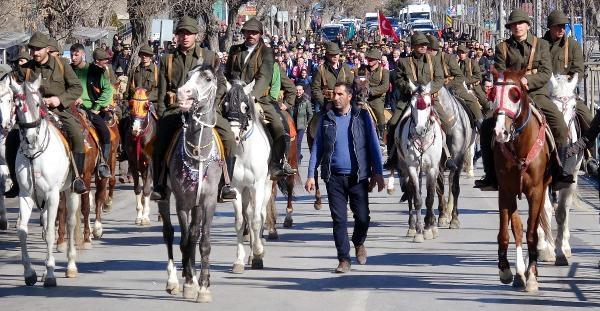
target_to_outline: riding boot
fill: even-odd
[[[236,199],[236,195],[235,188],[230,185],[231,184],[225,183],[227,184],[224,184],[221,190],[220,196],[221,202],[223,202],[232,201]],[[227,173],[230,181],[233,177],[233,174],[236,160],[235,156],[231,155],[225,157],[225,161],[227,166]]]
[[[483,164],[485,175],[482,179],[475,181],[475,188],[478,188],[483,191],[497,191],[498,189],[496,176],[494,162],[493,153],[490,147],[481,143],[481,156]]]
[[[159,160],[154,157],[153,162],[153,190],[149,198],[154,201],[159,201],[164,200],[165,196],[164,178],[162,178],[162,172],[164,164],[162,160],[163,159]]]
[[[111,177],[111,174],[109,166],[107,165],[110,155],[111,148],[111,144],[104,144],[102,148],[102,155],[100,159],[100,163],[98,166],[98,173],[101,178],[107,178]]]
[[[573,175],[570,172],[576,164],[577,157],[567,157],[567,147],[557,147],[558,157],[560,161],[555,161],[554,168],[552,171],[553,175],[553,183],[552,185],[554,190],[560,190],[568,187],[575,182]]]
[[[18,130],[12,130],[7,135],[5,143],[6,163],[8,167],[12,184],[11,188],[7,191],[4,194],[6,198],[16,198],[19,194],[19,185],[17,181],[16,174],[16,159],[17,153],[20,143],[20,139],[19,135]]]
[[[271,162],[271,177],[275,179],[280,177],[292,175],[296,174],[297,170],[291,167],[285,158],[286,153],[289,149],[289,136],[285,135],[282,139],[279,139],[283,141],[274,141]]]
[[[87,186],[86,186],[84,181],[81,176],[83,176],[85,165],[85,153],[73,153],[73,157],[77,171],[79,175],[74,177],[74,179],[72,185],[73,191],[78,194],[83,194],[87,192],[88,191]]]
[[[385,146],[384,138],[385,132],[385,125],[377,125],[377,133],[379,140],[380,147],[381,146]]]
[[[454,171],[458,169],[458,168],[451,155],[447,146],[446,142],[444,142],[443,153],[444,154],[446,159],[445,164],[445,168],[451,171]]]

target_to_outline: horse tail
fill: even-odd
[[[299,193],[303,193],[303,186],[302,188],[303,183],[300,174],[295,174],[292,176],[290,176],[286,178],[281,178],[277,181],[277,185],[282,195],[286,196],[290,195],[289,190],[293,191],[292,192],[291,195],[294,196]],[[289,187],[291,182],[293,187]]]

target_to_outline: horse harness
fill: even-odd
[[[526,74],[536,74],[537,72],[537,68],[533,68],[533,63],[535,59],[535,55],[538,39],[535,35],[533,38],[533,42],[531,47],[531,51],[529,56],[526,70]],[[506,64],[506,62],[508,54],[507,49],[508,49],[506,41],[501,42],[501,50]],[[566,61],[567,57],[565,57],[565,66],[567,65]],[[567,50],[566,49],[565,54],[569,51]]]

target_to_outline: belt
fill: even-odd
[[[332,175],[342,177],[352,177],[356,174],[350,173],[342,173],[332,172]]]

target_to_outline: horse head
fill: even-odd
[[[191,70],[188,74],[188,78],[185,84],[177,90],[177,96],[179,107],[185,112],[190,112],[192,117],[196,123],[201,123],[214,125],[215,119],[215,114],[214,103],[216,95],[217,85],[217,79],[216,74],[211,66],[203,65],[198,65]]]
[[[130,115],[132,122],[132,126],[131,128],[133,136],[136,137],[140,135],[143,131],[144,126],[147,125],[147,119],[149,115],[151,104],[148,97],[148,91],[144,88],[138,87],[135,91],[134,95],[129,101],[129,109]]]
[[[43,103],[41,94],[39,90],[41,83],[41,76],[40,76],[33,82],[24,82],[23,84],[19,84],[11,78],[11,88],[13,92],[16,109],[16,119],[22,134],[25,138],[25,142],[28,144],[30,149],[36,148],[41,122],[45,115],[46,107]]]
[[[563,113],[566,123],[569,124],[576,114],[575,105],[576,107],[576,101],[575,88],[577,87],[578,79],[578,75],[576,72],[571,79],[568,75],[552,75],[548,85],[550,92],[550,96],[552,100],[557,106],[559,110]]]
[[[425,85],[415,85],[409,80],[409,86],[412,94],[411,103],[411,114],[412,118],[415,123],[415,130],[417,135],[422,136],[426,134],[430,126],[433,113],[433,106],[432,108],[433,101],[431,93],[431,82]]]
[[[525,70],[516,71],[508,70],[502,72],[498,72],[494,69],[491,70],[494,77],[494,88],[492,91],[492,98],[497,108],[495,112],[497,116],[496,124],[494,129],[495,133],[496,141],[500,143],[505,143],[511,141],[515,136],[519,132],[516,127],[517,120],[523,117],[522,112],[526,108],[529,112],[529,105],[527,93],[520,79],[525,75]],[[517,127],[521,128],[526,124],[521,122]]]
[[[9,74],[7,74],[0,79],[0,115],[1,127],[0,131],[3,136],[6,136],[8,131],[11,129],[15,122],[13,92],[10,86],[12,80]]]
[[[231,84],[227,81],[227,92],[223,106],[223,117],[229,121],[237,143],[243,140],[242,137],[250,124],[250,121],[258,122],[258,118],[255,114],[254,103],[254,99],[251,93],[255,83],[254,81],[247,85],[241,80],[234,80]]]

